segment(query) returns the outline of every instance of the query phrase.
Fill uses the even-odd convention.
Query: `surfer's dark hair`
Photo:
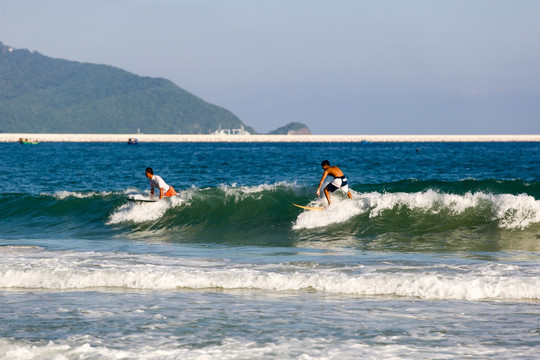
[[[153,169],[151,168],[146,168],[146,173],[151,173],[149,174],[153,175]]]
[[[330,166],[330,164],[328,160],[324,160],[321,162],[321,166],[325,166],[326,165]]]

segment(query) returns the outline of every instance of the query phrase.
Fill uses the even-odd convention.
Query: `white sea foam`
[[[80,191],[71,191],[63,190],[57,191],[53,193],[46,193],[46,192],[39,194],[42,196],[50,196],[60,200],[63,200],[69,198],[76,198],[81,199],[97,197],[106,197],[111,195],[118,194],[131,195],[140,193],[138,189],[134,188],[129,188],[123,191],[113,192],[115,191],[90,191],[86,192]]]
[[[534,224],[540,223],[540,201],[527,194],[514,195],[510,194],[491,194],[480,192],[461,195],[442,193],[431,190],[422,192],[410,193],[381,193],[377,192],[365,193],[355,193],[353,200],[343,199],[335,195],[332,200],[332,205],[322,212],[304,212],[299,215],[292,229],[307,229],[345,222],[357,215],[367,213],[370,218],[381,216],[388,210],[404,208],[411,210],[417,210],[432,214],[436,214],[444,210],[453,215],[462,214],[466,211],[477,208],[481,211],[492,221],[497,221],[501,228],[512,229],[523,229]],[[324,203],[318,200],[310,205],[319,206]]]
[[[140,223],[158,220],[170,209],[182,206],[189,206],[192,195],[192,191],[185,190],[181,192],[179,195],[171,197],[167,197],[155,202],[146,202],[136,203],[132,202],[121,205],[110,215],[106,224],[110,225],[128,222]],[[135,197],[144,198],[149,196],[147,195],[140,195],[135,195]]]
[[[212,344],[202,347],[184,346],[166,341],[151,344],[145,334],[140,334],[136,343],[121,347],[117,344],[109,347],[100,340],[87,336],[78,339],[74,338],[52,342],[32,342],[0,338],[0,360],[39,359],[182,359],[195,359],[199,360],[218,359],[228,360],[237,359],[298,359],[302,360],[319,359],[364,359],[368,360],[389,359],[434,359],[434,348],[420,342],[416,344],[402,344],[388,343],[389,339],[381,335],[376,344],[371,344],[355,339],[337,339],[330,337],[279,338],[273,341],[263,342],[232,338],[225,338],[217,344]],[[476,358],[507,359],[508,349],[504,344],[499,346],[490,344],[486,346],[478,344],[462,345],[436,346],[436,352],[445,356],[435,358],[453,359]],[[512,354],[519,354],[521,358],[537,358],[537,349],[533,346],[512,346]]]
[[[346,222],[355,216],[365,212],[362,204],[355,200],[351,201],[346,201],[340,200],[335,196],[333,196],[332,205],[327,207],[324,211],[312,211],[308,210],[301,213],[298,217],[295,224],[293,225],[293,229],[307,229],[327,226],[333,224]],[[308,206],[315,207],[324,207],[327,201],[318,199],[309,203]]]
[[[294,182],[283,181],[272,184],[264,184],[253,186],[239,186],[235,183],[229,185],[223,184],[219,185],[219,189],[224,192],[225,196],[233,197],[237,201],[243,200],[249,197],[251,198],[260,199],[263,195],[264,192],[275,191],[282,189],[288,189],[292,190],[296,192],[300,191],[302,188]]]
[[[400,266],[386,263],[368,267],[363,265],[338,269],[313,268],[288,264],[258,265],[221,263],[164,257],[111,254],[77,253],[47,254],[46,258],[37,255],[22,258],[7,252],[0,263],[0,289],[38,289],[57,290],[78,289],[82,290],[97,289],[121,289],[174,291],[180,289],[245,289],[278,292],[295,292],[314,291],[331,294],[408,297],[439,300],[540,300],[540,274],[527,268],[514,265],[510,268],[494,263],[466,265],[454,268],[446,265],[424,266]]]
[[[97,192],[92,191],[88,192],[83,192],[69,191],[61,190],[63,191],[59,191],[52,193],[54,194],[44,193],[40,194],[43,196],[52,196],[60,200],[61,200],[72,197],[81,199],[85,198],[100,197],[104,197],[109,196],[114,193],[112,192],[105,191]]]

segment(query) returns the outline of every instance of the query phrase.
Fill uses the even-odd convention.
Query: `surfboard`
[[[128,197],[127,200],[131,202],[137,203],[142,202],[155,202],[159,201],[159,198],[138,198]]]
[[[303,209],[315,211],[321,211],[325,209],[324,207],[316,207],[304,206],[296,204],[293,203],[293,205]]]

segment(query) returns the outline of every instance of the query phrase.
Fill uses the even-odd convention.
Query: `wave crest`
[[[367,214],[369,218],[390,217],[399,215],[399,213],[406,212],[406,216],[414,218],[416,213],[455,217],[470,214],[476,217],[498,222],[499,227],[506,229],[524,229],[531,225],[540,223],[540,201],[527,194],[514,195],[510,194],[491,194],[480,192],[473,193],[469,192],[463,195],[443,193],[431,190],[421,192],[409,193],[381,193],[377,192],[363,193],[354,193],[354,200],[349,200],[334,196],[332,205],[322,212],[305,212],[299,215],[292,229],[308,229],[346,222],[359,214]],[[309,205],[316,206],[322,206],[322,201],[314,201]]]
[[[296,292],[314,291],[331,294],[342,294],[358,296],[388,296],[443,300],[540,300],[540,289],[537,285],[540,280],[538,273],[525,266],[508,266],[495,263],[461,265],[457,266],[420,264],[413,266],[383,263],[369,265],[356,265],[343,268],[314,268],[291,264],[256,265],[252,264],[210,263],[204,260],[172,258],[158,256],[97,253],[58,254],[40,252],[41,256],[29,257],[25,260],[15,254],[6,254],[0,268],[0,288],[9,289],[86,290],[107,289],[158,290],[174,291],[180,289],[217,289],[232,290],[243,289],[263,291]]]

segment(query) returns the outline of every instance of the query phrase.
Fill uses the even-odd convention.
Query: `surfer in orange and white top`
[[[163,196],[169,197],[173,196],[177,194],[173,187],[165,183],[163,179],[159,176],[153,174],[153,168],[146,168],[146,176],[149,180],[150,185],[151,189],[151,195],[154,196],[154,188],[158,188],[160,192],[159,198],[162,200]]]
[[[341,189],[348,194],[346,195],[352,200],[352,195],[350,191],[349,191],[347,179],[342,171],[339,167],[335,166],[330,166],[329,160],[323,160],[321,165],[324,171],[317,190],[317,196],[320,196],[320,189],[325,179],[329,175],[335,179],[327,185],[324,189],[324,193],[330,206],[331,202],[330,193],[334,193],[337,189]]]

